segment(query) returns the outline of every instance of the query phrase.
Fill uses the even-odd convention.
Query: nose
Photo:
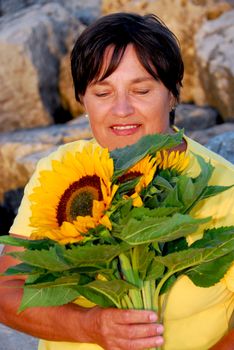
[[[134,109],[129,96],[126,94],[120,94],[116,96],[113,102],[112,111],[113,115],[120,117],[126,117],[130,115],[134,112]]]

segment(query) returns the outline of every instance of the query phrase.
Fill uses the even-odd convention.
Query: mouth
[[[126,136],[131,135],[137,132],[141,126],[141,124],[120,124],[116,125],[112,125],[110,128],[115,135],[120,136]]]

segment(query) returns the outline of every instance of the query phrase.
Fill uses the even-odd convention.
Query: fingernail
[[[163,338],[161,337],[157,337],[156,342],[156,346],[161,346],[164,342]]]
[[[151,313],[149,316],[150,321],[154,322],[157,321],[157,315],[155,313]]]
[[[163,325],[158,325],[157,328],[157,334],[162,334],[164,330],[164,329]]]

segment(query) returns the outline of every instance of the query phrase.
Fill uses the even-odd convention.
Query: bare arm
[[[118,350],[143,349],[162,345],[161,329],[161,325],[156,324],[156,314],[150,311],[120,310],[108,308],[104,309],[97,307],[90,309],[83,308],[71,303],[60,307],[32,308],[26,310],[19,314],[17,312],[22,295],[22,286],[24,282],[23,278],[4,277],[0,277],[0,322],[5,324],[13,328],[42,339],[54,341],[80,342],[83,343],[95,343],[108,350]],[[7,256],[0,256],[0,272],[5,271],[8,267],[16,264],[17,260]],[[20,248],[13,247],[5,247],[4,252],[20,250]]]
[[[234,329],[233,329],[225,336],[214,346],[209,350],[233,350],[234,348]]]

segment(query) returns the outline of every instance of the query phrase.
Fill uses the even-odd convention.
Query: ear
[[[83,96],[80,95],[79,98],[80,101],[78,102],[84,107],[85,107],[84,104]]]
[[[168,93],[170,94],[169,99],[169,104],[170,112],[174,107],[175,109],[176,103],[177,102],[175,97],[171,91]]]

